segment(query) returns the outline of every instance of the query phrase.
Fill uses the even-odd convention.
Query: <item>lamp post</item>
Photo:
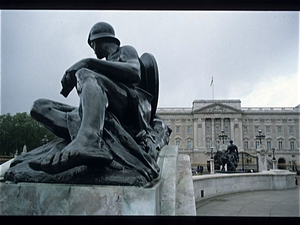
[[[275,157],[275,148],[272,148],[273,154],[273,159],[271,160],[276,160]]]
[[[221,130],[221,134],[218,135],[218,138],[221,140],[223,140],[223,144],[224,144],[224,140],[228,138],[228,135],[224,134],[224,130]]]
[[[213,151],[213,147],[211,147],[211,158],[207,161],[210,161],[210,174],[214,174],[214,166]]]
[[[273,164],[273,168],[274,170],[277,169],[276,162],[277,162],[275,156],[275,148],[272,148],[273,154],[273,159],[272,160]]]
[[[265,138],[265,135],[263,135],[261,130],[257,131],[260,133],[256,136],[256,140],[257,138],[260,142],[260,144],[262,144],[262,140]]]

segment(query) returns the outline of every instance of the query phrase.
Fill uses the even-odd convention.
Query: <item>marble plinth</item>
[[[156,215],[160,213],[159,195],[161,191],[162,183],[158,182],[154,187],[150,188],[129,187],[115,186],[87,185],[50,184],[22,183],[14,184],[0,183],[1,194],[0,197],[0,211],[1,215]]]
[[[191,168],[189,155],[178,155],[178,146],[166,146],[161,150],[158,161],[161,171],[159,179],[153,183],[151,187],[147,188],[128,186],[88,185],[64,184],[30,183],[10,183],[0,182],[0,214],[3,215],[196,215],[195,200],[194,196],[193,183],[190,168]]]

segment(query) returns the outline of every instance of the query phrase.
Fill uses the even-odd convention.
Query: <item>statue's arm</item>
[[[120,56],[121,61],[106,61],[93,58],[87,58],[79,61],[69,68],[65,73],[61,81],[63,88],[61,92],[63,96],[67,97],[70,92],[76,85],[77,81],[75,77],[75,73],[79,70],[83,68],[87,68],[101,74],[106,76],[109,78],[119,82],[125,83],[129,83],[134,84],[139,82],[141,78],[140,63],[139,63],[137,51],[131,46],[124,46],[122,50],[122,54]]]
[[[125,46],[120,56],[121,61],[115,62],[117,61],[106,61],[93,58],[86,59],[86,68],[90,69],[108,77],[109,78],[119,82],[126,83],[130,83],[134,84],[139,82],[141,78],[140,64],[138,59],[138,55],[136,51],[133,47],[129,46]]]

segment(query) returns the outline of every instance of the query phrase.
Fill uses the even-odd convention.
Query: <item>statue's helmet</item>
[[[118,46],[120,46],[120,42],[115,36],[115,32],[112,26],[109,24],[105,22],[97,22],[91,29],[88,38],[88,43],[91,47],[91,43],[93,40],[100,39],[110,39],[115,42]]]

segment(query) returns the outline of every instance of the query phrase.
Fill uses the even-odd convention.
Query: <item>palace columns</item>
[[[205,133],[205,129],[206,129],[205,125],[205,121],[206,119],[205,118],[201,118],[202,122],[201,120],[202,130],[202,144],[199,146],[202,146],[204,150],[206,147],[206,138],[205,135],[206,137]]]
[[[242,118],[240,118],[238,119],[239,123],[238,121],[239,125],[239,149],[243,149],[243,131],[242,122]]]
[[[224,130],[224,118],[221,118],[221,127],[220,131],[223,130]]]
[[[214,147],[215,145],[215,134],[214,130],[215,130],[214,122],[214,118],[211,118],[212,123],[211,134],[211,147]]]
[[[194,118],[193,120],[194,128],[194,150],[198,150],[198,145],[199,147],[198,142],[198,118]]]
[[[230,140],[234,140],[234,136],[235,138],[234,133],[234,118],[230,118],[230,133],[231,131],[229,138]]]

